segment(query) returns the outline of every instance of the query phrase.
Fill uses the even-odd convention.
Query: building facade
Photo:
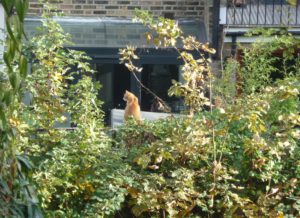
[[[63,12],[64,17],[54,18],[60,23],[64,30],[72,36],[72,40],[74,44],[73,49],[85,51],[92,59],[91,63],[93,68],[96,72],[95,77],[103,86],[99,95],[104,102],[104,109],[108,116],[111,109],[116,108],[122,109],[126,106],[122,98],[125,90],[131,90],[139,99],[142,110],[149,111],[154,98],[145,91],[141,89],[135,78],[123,65],[119,64],[119,57],[118,53],[119,49],[131,45],[136,46],[140,57],[140,64],[143,69],[142,73],[137,75],[142,82],[159,96],[167,102],[174,112],[179,111],[181,107],[179,99],[170,98],[167,94],[172,79],[179,80],[180,76],[181,63],[178,59],[178,54],[175,50],[169,49],[157,49],[152,45],[147,44],[145,37],[146,28],[140,24],[131,22],[136,8],[149,11],[155,16],[160,16],[177,20],[180,26],[186,34],[195,36],[200,41],[204,43],[210,41],[209,33],[212,21],[212,0],[56,0],[51,3],[56,1],[55,5],[58,12]],[[40,16],[43,10],[44,5],[38,0],[29,0],[29,8],[26,23],[26,32],[29,36],[34,35],[36,27],[41,24],[41,20]]]
[[[223,43],[225,54],[225,56],[235,56],[237,49],[237,43],[245,44],[254,42],[258,37],[245,37],[246,32],[254,28],[288,28],[289,32],[295,35],[300,35],[300,0],[290,1],[292,0],[215,0],[216,5],[219,9],[219,17],[215,23],[213,30],[214,33],[216,33],[214,39],[211,40],[215,47],[220,48]]]
[[[196,18],[205,19],[206,13],[211,5],[211,0],[61,0],[56,4],[58,9],[66,15],[71,16],[76,16],[117,17],[121,17],[130,18],[133,16],[133,12],[135,8],[151,11],[154,15],[161,16],[166,16],[172,18]],[[30,0],[29,7],[29,15],[34,15],[41,14],[43,5],[36,0]]]
[[[121,99],[125,90],[132,90],[139,98],[142,110],[150,110],[153,97],[141,90],[133,75],[123,66],[119,64],[118,50],[129,45],[136,46],[141,57],[140,61],[143,71],[139,76],[141,81],[163,99],[167,101],[175,112],[181,109],[178,100],[167,97],[167,91],[171,84],[172,79],[180,80],[181,64],[177,57],[178,55],[174,50],[166,49],[157,50],[146,43],[144,36],[146,28],[131,21],[135,8],[149,11],[155,15],[178,20],[179,24],[187,35],[193,35],[203,43],[210,42],[218,52],[214,59],[218,60],[221,50],[226,51],[224,56],[234,56],[237,48],[237,42],[246,43],[252,42],[254,40],[243,36],[249,29],[257,27],[280,27],[284,25],[289,27],[292,33],[299,34],[300,14],[300,0],[293,5],[289,4],[288,0],[51,0],[56,6],[58,11],[64,13],[65,17],[57,18],[64,30],[72,35],[74,44],[73,49],[85,51],[92,59],[91,63],[96,72],[95,79],[100,81],[103,85],[100,96],[105,103],[104,110],[108,113],[113,108],[125,108],[125,102]],[[38,0],[29,0],[28,16],[26,20],[26,33],[33,36],[36,26],[40,25],[40,17],[44,5]]]
[[[182,27],[187,34],[193,35],[202,42],[210,42],[218,52],[215,58],[217,64],[220,57],[220,50],[224,52],[223,57],[235,56],[237,49],[237,43],[251,43],[254,39],[244,37],[245,33],[252,28],[261,27],[280,27],[284,25],[289,27],[293,33],[297,33],[300,21],[300,7],[299,0],[296,1],[296,5],[290,5],[287,0],[51,0],[56,2],[57,9],[67,16],[60,21],[66,32],[72,34],[75,48],[85,51],[92,57],[95,70],[99,72],[97,76],[103,86],[101,97],[106,103],[107,112],[112,108],[125,108],[121,96],[125,89],[132,90],[139,98],[143,110],[149,110],[151,97],[140,89],[132,76],[118,61],[118,49],[124,47],[129,44],[134,45],[141,51],[141,64],[144,69],[140,79],[149,87],[170,103],[176,112],[176,103],[166,95],[171,79],[180,79],[180,63],[174,53],[163,50],[159,51],[143,45],[147,44],[144,39],[144,34],[147,30],[142,27],[131,22],[135,8],[149,11],[155,15],[182,21]],[[43,6],[38,0],[29,0],[29,7],[28,20],[33,19],[30,24],[34,24],[36,18],[41,14]]]

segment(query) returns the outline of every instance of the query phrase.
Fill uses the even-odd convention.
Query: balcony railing
[[[295,5],[291,5],[287,3],[287,0],[227,0],[227,4],[221,10],[221,19],[223,23],[232,26],[279,26],[283,25],[294,26],[300,26],[300,0],[296,0]]]

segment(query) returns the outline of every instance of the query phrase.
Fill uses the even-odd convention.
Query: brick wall
[[[134,9],[137,8],[147,10],[158,16],[165,16],[177,18],[196,18],[205,19],[205,12],[208,11],[206,7],[207,6],[206,2],[207,0],[61,0],[61,3],[57,4],[59,10],[63,11],[65,15],[76,16],[118,17],[122,17],[131,18],[133,14]],[[41,12],[42,4],[38,3],[38,0],[29,0],[29,15],[39,15]]]

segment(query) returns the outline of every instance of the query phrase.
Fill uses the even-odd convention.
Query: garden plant
[[[64,48],[70,39],[48,13],[44,14],[42,25],[36,36],[24,45],[21,43],[23,15],[25,1],[2,1],[8,16],[11,8],[15,6],[17,10],[19,26],[14,28],[15,33],[8,27],[7,53],[3,56],[7,67],[1,74],[0,113],[1,148],[0,181],[0,216],[9,217],[191,217],[300,217],[300,110],[299,99],[300,77],[299,41],[285,31],[271,33],[269,42],[258,41],[249,48],[242,48],[242,63],[232,59],[227,62],[224,70],[218,77],[211,71],[209,55],[215,52],[206,44],[201,43],[191,36],[185,36],[176,21],[163,18],[154,18],[149,12],[137,11],[135,20],[141,22],[150,29],[145,38],[157,47],[174,48],[183,64],[183,82],[173,81],[168,94],[182,99],[187,110],[177,117],[172,116],[156,121],[145,121],[140,124],[131,119],[113,133],[104,124],[104,115],[98,95],[101,85],[93,80],[94,72],[89,63],[89,58],[82,52]],[[142,69],[134,65],[139,59],[133,46],[120,50],[120,61],[125,64],[132,73],[141,73]],[[56,128],[66,122],[71,122],[72,128]],[[31,101],[26,104],[21,101],[25,94]],[[31,62],[31,71],[27,76],[27,61]],[[278,49],[283,55],[274,55]]]

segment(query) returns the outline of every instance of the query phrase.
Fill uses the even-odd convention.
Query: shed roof
[[[74,47],[95,48],[122,48],[127,46],[125,45],[132,45],[141,48],[150,48],[154,46],[146,43],[144,34],[149,30],[140,23],[133,22],[128,19],[104,18],[62,17],[64,18],[54,18],[62,27],[66,33],[69,33],[72,37],[72,42],[74,43]],[[206,43],[207,41],[206,31],[204,23],[199,20],[193,19],[189,19],[185,20],[178,20],[179,25],[185,34],[194,36],[201,42]],[[35,34],[37,27],[41,25],[41,18],[34,17],[30,17],[25,19],[25,31],[29,38]]]

